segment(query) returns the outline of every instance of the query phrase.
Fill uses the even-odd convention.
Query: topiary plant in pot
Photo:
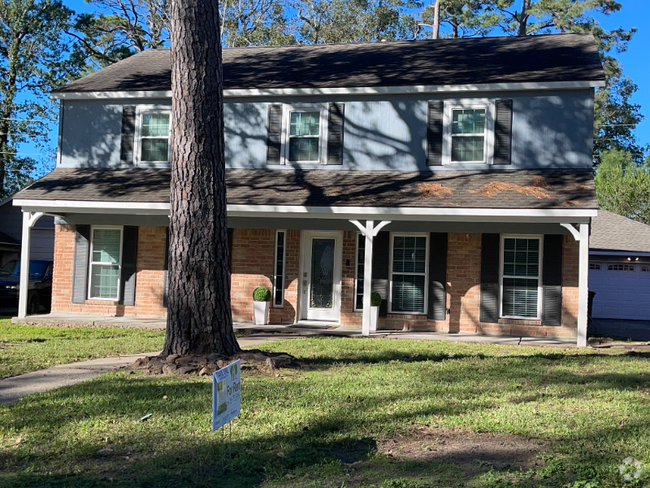
[[[268,288],[261,286],[255,289],[253,293],[254,307],[254,321],[255,325],[267,325],[269,307],[271,298],[271,293]]]
[[[382,301],[381,295],[375,291],[371,291],[371,300],[370,323],[370,331],[373,332],[377,330],[378,319],[379,309],[381,305]]]

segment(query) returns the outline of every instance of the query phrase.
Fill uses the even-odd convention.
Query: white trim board
[[[518,221],[522,220],[534,222],[557,223],[561,222],[580,223],[588,223],[591,218],[597,215],[597,209],[548,209],[496,208],[441,208],[419,207],[331,207],[272,205],[239,205],[229,204],[227,208],[229,217],[293,218],[308,217],[322,219],[359,219],[364,220],[370,217],[388,217],[393,220],[429,220],[433,218],[442,221],[472,221],[477,218],[483,221],[499,222]],[[108,213],[146,215],[169,215],[170,203],[155,203],[133,202],[14,199],[14,205],[23,207],[23,211],[41,211],[49,213],[65,212],[84,213]]]
[[[227,89],[223,91],[224,98],[238,98],[280,96],[349,95],[406,94],[464,92],[514,91],[543,90],[578,89],[594,88],[606,86],[604,81],[565,81],[561,82],[532,82],[510,83],[469,84],[455,85],[425,85],[382,87],[319,88],[280,88],[258,89]],[[87,92],[55,92],[50,94],[50,98],[54,100],[114,99],[127,98],[144,98],[171,99],[172,93],[168,91],[109,91]]]

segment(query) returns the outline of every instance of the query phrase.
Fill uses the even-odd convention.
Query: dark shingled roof
[[[592,228],[590,240],[590,249],[594,250],[613,251],[650,252],[650,226],[616,214],[603,210],[599,210],[596,218],[592,219]]]
[[[528,208],[532,209],[571,208],[593,209],[597,206],[591,170],[560,170],[452,171],[425,172],[311,170],[227,169],[227,200],[229,204],[311,206],[435,207],[476,208]],[[170,171],[158,169],[76,169],[58,168],[16,195],[16,199],[52,200],[144,202],[169,202],[170,188]]]
[[[538,36],[469,38],[325,45],[241,48],[223,49],[224,89],[324,88],[381,87],[421,85],[450,85],[521,82],[604,81],[604,73],[592,34],[558,34]],[[166,91],[171,89],[169,49],[144,51],[65,86],[55,92],[140,91]]]

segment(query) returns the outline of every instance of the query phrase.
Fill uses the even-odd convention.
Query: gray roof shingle
[[[224,89],[322,88],[381,87],[423,85],[451,85],[519,82],[604,81],[604,73],[592,34],[557,34],[540,36],[468,38],[304,46],[229,48],[223,51]],[[169,49],[144,51],[62,87],[54,92],[166,91],[171,89],[171,74]]]
[[[645,224],[604,210],[599,210],[596,218],[592,219],[592,230],[590,240],[590,250],[616,251],[650,252],[650,225]]]
[[[597,207],[591,170],[563,170],[449,171],[427,172],[309,170],[231,169],[226,172],[228,204],[355,207],[362,206],[383,207],[528,208],[532,209],[571,208],[592,209]],[[16,199],[47,200],[106,201],[165,203],[170,201],[170,171],[161,169],[78,169],[58,168],[16,195]]]

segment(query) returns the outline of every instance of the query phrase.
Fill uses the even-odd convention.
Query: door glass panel
[[[335,239],[312,239],[311,285],[310,308],[333,309],[333,289],[334,283],[333,276]]]

